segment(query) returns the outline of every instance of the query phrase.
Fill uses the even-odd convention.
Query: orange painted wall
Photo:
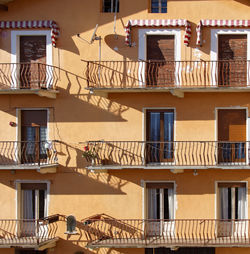
[[[71,1],[61,0],[15,0],[8,5],[9,11],[0,13],[1,20],[40,20],[53,19],[58,23],[61,33],[58,42],[58,47],[53,49],[53,65],[59,67],[60,80],[58,84],[59,94],[55,100],[31,95],[0,95],[0,140],[16,140],[18,127],[9,127],[9,121],[17,122],[17,108],[49,108],[49,138],[62,141],[57,146],[60,165],[56,174],[43,174],[33,171],[18,171],[12,172],[4,170],[0,172],[0,219],[16,218],[16,180],[45,180],[50,182],[49,214],[61,213],[65,215],[74,214],[79,222],[83,218],[99,213],[105,213],[116,218],[143,218],[143,194],[142,181],[174,181],[176,185],[176,218],[215,218],[215,181],[250,181],[250,170],[198,170],[198,176],[194,176],[192,169],[180,174],[174,174],[167,170],[111,170],[106,173],[94,173],[85,169],[86,163],[82,157],[83,144],[78,143],[89,140],[144,140],[143,109],[153,107],[170,107],[176,109],[176,140],[182,141],[203,140],[216,140],[216,107],[250,107],[249,93],[240,92],[234,93],[185,93],[185,98],[178,98],[168,93],[113,93],[106,98],[90,94],[84,88],[87,82],[84,78],[86,65],[82,60],[98,60],[99,48],[97,40],[91,45],[77,37],[78,32],[83,39],[89,40],[96,24],[100,24],[96,34],[102,37],[101,46],[101,60],[138,60],[138,28],[132,29],[132,40],[136,45],[130,48],[124,44],[125,37],[124,27],[129,19],[188,19],[192,26],[192,37],[190,47],[186,47],[181,43],[181,60],[197,60],[195,28],[200,19],[249,19],[250,8],[248,0],[223,0],[181,1],[168,0],[168,14],[148,14],[148,0],[120,0],[120,12],[117,16],[116,27],[117,39],[114,35],[114,15],[109,13],[100,13],[100,0],[75,0]],[[84,237],[76,236],[67,237],[64,233],[66,229],[65,225],[60,225],[60,240],[56,247],[47,253],[72,254],[80,250],[86,253],[144,253],[144,249],[86,250]],[[0,32],[0,62],[10,62],[11,30],[5,29]],[[199,48],[202,60],[208,60],[210,56],[210,28],[203,28],[204,46]],[[215,254],[234,253],[244,253],[250,249],[218,248]],[[15,252],[11,250],[0,250],[6,254]],[[181,36],[184,36],[184,28],[181,28]]]

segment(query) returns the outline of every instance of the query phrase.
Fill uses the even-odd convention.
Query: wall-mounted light
[[[193,174],[195,176],[199,175],[198,174],[197,169],[194,169]]]

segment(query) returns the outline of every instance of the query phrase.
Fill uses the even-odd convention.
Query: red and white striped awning
[[[208,27],[227,27],[231,28],[244,27],[250,27],[250,20],[200,20],[200,21],[196,29],[197,35],[197,39],[196,44],[200,46],[202,46],[202,28],[203,26]]]
[[[0,29],[26,29],[45,28],[50,28],[51,30],[51,36],[52,44],[55,48],[56,46],[56,41],[59,36],[59,28],[55,21],[49,20],[35,20],[31,21],[0,21]]]
[[[184,26],[185,28],[184,44],[187,46],[188,46],[190,41],[191,35],[191,27],[190,22],[184,19],[154,19],[156,20],[151,19],[149,20],[129,20],[125,28],[125,30],[126,36],[125,41],[127,45],[131,46],[131,28],[134,27],[179,27]]]

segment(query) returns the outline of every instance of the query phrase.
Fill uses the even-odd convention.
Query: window
[[[162,183],[148,183],[146,184],[147,194],[147,211],[148,219],[162,219],[166,220],[175,218],[174,217],[174,204],[173,199],[174,183],[164,182]]]
[[[217,233],[218,237],[232,236],[233,235],[237,236],[241,236],[245,235],[248,231],[248,222],[245,220],[247,216],[246,207],[247,209],[246,198],[246,183],[218,183],[217,198],[217,215],[219,219],[217,227]]]
[[[151,0],[151,13],[167,13],[167,0]]]
[[[147,119],[147,144],[146,149],[147,149],[146,153],[148,162],[169,162],[173,161],[174,153],[173,149],[174,149],[173,143],[174,137],[174,109],[167,109],[165,110],[148,110],[146,115]]]
[[[36,163],[46,161],[47,157],[46,151],[45,147],[47,139],[47,110],[21,110],[21,153],[22,163],[26,164],[27,163]]]
[[[39,229],[36,220],[41,219],[47,216],[47,183],[37,182],[36,183],[30,182],[18,183],[19,209],[19,217],[22,221],[20,227],[21,232],[20,232],[22,236],[35,236],[41,230],[41,232],[46,232],[46,225],[39,225]]]
[[[226,219],[224,220],[233,219],[237,220],[240,219],[245,219],[246,217],[246,184],[244,183],[218,183],[218,192],[219,214],[219,219]]]
[[[166,182],[153,182],[151,183],[146,183],[147,210],[147,217],[148,221],[146,227],[147,235],[151,236],[170,235],[174,235],[174,220],[173,222],[174,216],[174,183]]]
[[[110,13],[115,12],[119,12],[119,0],[103,0],[102,5],[102,12],[108,12]]]

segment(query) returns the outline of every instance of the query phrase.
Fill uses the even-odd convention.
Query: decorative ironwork
[[[0,166],[6,166],[37,165],[41,166],[42,165],[58,164],[57,152],[56,148],[55,141],[42,141],[38,142],[32,141],[0,141]]]
[[[172,166],[245,166],[249,165],[249,142],[208,141],[178,141],[170,142],[144,141],[88,141],[88,150],[95,152],[95,157],[92,158],[91,162],[93,167],[110,166],[119,166],[123,167],[130,166],[160,166],[158,165]]]
[[[5,89],[40,89],[55,90],[59,79],[58,72],[59,69],[53,66],[40,63],[0,63],[0,90]]]
[[[224,246],[243,246],[250,245],[250,239],[249,220],[227,220],[205,219],[187,219],[165,220],[120,219],[112,219],[103,215],[98,218],[83,220],[83,228],[86,233],[89,247],[113,247],[117,248],[122,247],[179,247],[203,246],[205,247]]]
[[[250,78],[250,61],[239,61],[222,60],[218,61],[86,61],[86,76],[89,89],[90,88],[111,88],[115,89],[142,88],[159,88],[163,87],[176,88],[211,88],[246,87]],[[173,66],[169,72],[168,70],[168,66]]]

